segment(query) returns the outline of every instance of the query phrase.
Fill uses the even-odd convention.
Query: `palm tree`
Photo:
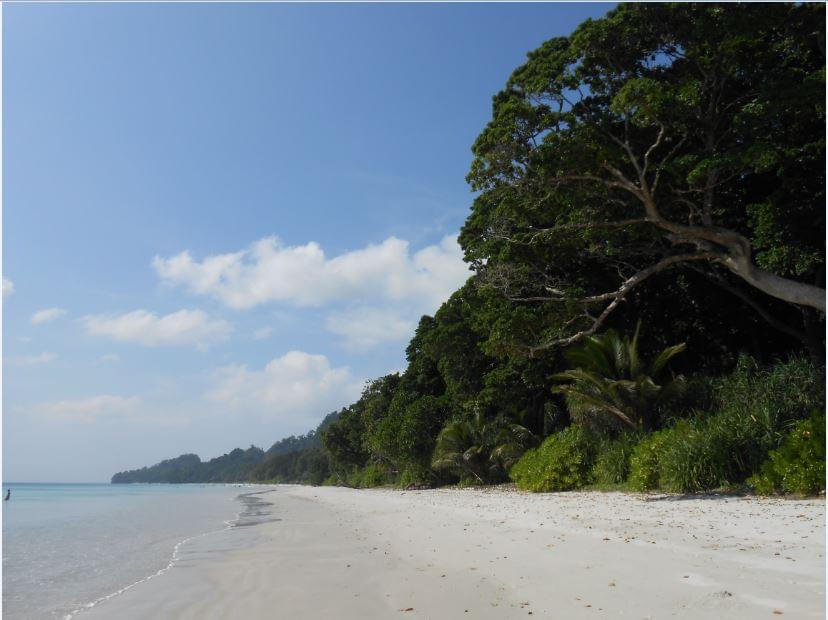
[[[477,409],[471,418],[452,422],[446,425],[438,435],[432,461],[432,468],[437,471],[445,471],[457,476],[462,480],[473,480],[481,484],[504,476],[526,449],[538,443],[536,436],[522,425],[510,423],[501,418],[486,422],[481,410]]]
[[[646,431],[653,430],[655,406],[678,395],[684,386],[683,377],[664,377],[663,383],[658,383],[666,373],[668,362],[687,347],[684,343],[665,348],[649,364],[642,360],[638,350],[640,321],[631,340],[628,335],[622,338],[613,330],[608,330],[605,334],[591,336],[580,346],[567,352],[566,357],[576,368],[553,376],[555,380],[568,382],[552,388],[554,392],[565,394],[570,414],[574,420],[590,422],[607,415],[618,424],[628,428],[641,428]]]
[[[505,423],[501,428],[496,437],[495,446],[490,455],[490,462],[499,465],[505,473],[508,473],[512,466],[520,459],[527,449],[535,447],[540,443],[540,438],[522,425],[514,423]]]

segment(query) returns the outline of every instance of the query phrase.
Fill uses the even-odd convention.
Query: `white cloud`
[[[279,418],[297,428],[355,400],[361,391],[361,382],[354,379],[347,367],[332,368],[327,357],[294,350],[272,360],[261,370],[249,370],[244,364],[220,369],[216,374],[217,386],[207,395],[211,400],[221,403],[237,411],[257,412],[266,418]]]
[[[194,293],[217,298],[229,307],[241,309],[274,302],[288,303],[297,306],[320,306],[334,302],[359,300],[363,304],[371,301],[413,302],[433,310],[470,276],[455,237],[448,236],[437,244],[412,253],[407,242],[392,236],[381,243],[328,258],[316,241],[299,246],[285,246],[275,237],[266,238],[239,252],[209,256],[200,261],[194,260],[187,251],[169,258],[155,257],[152,264],[160,278],[166,283],[183,286]]]
[[[50,403],[41,404],[37,409],[42,413],[54,419],[76,421],[88,423],[102,417],[110,417],[130,414],[135,412],[141,400],[137,397],[126,397],[104,394],[84,399],[76,400],[66,400]]]
[[[256,330],[253,335],[253,340],[264,340],[270,337],[275,330],[271,327],[267,326]]]
[[[2,279],[2,296],[5,297],[12,294],[15,290],[14,283],[9,279],[4,276]]]
[[[411,337],[416,326],[417,319],[412,316],[403,316],[394,308],[389,309],[363,307],[330,314],[326,320],[326,328],[331,332],[344,338],[344,345],[350,349],[358,351],[364,351],[384,342],[405,341]]]
[[[48,363],[57,359],[57,355],[50,352],[43,352],[43,353],[32,355],[28,355],[12,358],[7,358],[6,362],[13,365],[28,366],[38,365]]]
[[[33,325],[37,325],[43,323],[52,321],[58,319],[66,314],[66,310],[59,308],[48,308],[35,312],[30,319],[30,323]]]
[[[161,317],[145,310],[138,310],[120,315],[98,315],[86,316],[82,320],[88,333],[110,337],[116,341],[137,343],[149,347],[168,345],[195,345],[203,347],[212,342],[223,338],[232,331],[232,326],[224,320],[212,320],[202,310],[181,310]]]

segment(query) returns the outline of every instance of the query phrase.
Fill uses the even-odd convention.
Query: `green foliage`
[[[185,454],[176,458],[164,460],[150,467],[116,473],[111,480],[112,484],[127,483],[184,483],[197,481],[199,477],[199,471],[202,465],[201,459],[196,454]]]
[[[815,495],[825,490],[826,463],[826,418],[824,410],[815,409],[808,419],[797,422],[778,449],[772,451],[758,473],[748,479],[748,484],[761,494],[771,494],[777,492],[792,493],[800,495]]]
[[[613,330],[586,338],[584,343],[566,352],[566,357],[576,368],[553,376],[554,380],[570,382],[552,388],[554,392],[565,394],[572,420],[601,429],[610,425],[651,430],[654,426],[658,406],[662,406],[682,392],[683,381],[682,377],[663,380],[661,385],[656,383],[666,372],[668,362],[685,349],[684,343],[665,348],[648,363],[642,359],[639,350],[640,322],[633,337],[621,337]]]
[[[517,424],[509,423],[501,418],[487,421],[481,410],[477,410],[472,418],[452,421],[445,426],[438,436],[432,460],[432,468],[437,472],[447,473],[458,478],[461,484],[484,484],[488,482],[497,482],[505,479],[508,469],[537,438],[527,429]]]
[[[753,288],[757,282],[736,268],[725,274],[720,261],[693,249],[692,234],[705,227],[715,236],[724,230],[747,241],[758,267],[809,286],[813,304],[825,282],[825,96],[824,11],[815,4],[731,5],[696,3],[629,3],[620,5],[601,19],[584,21],[570,36],[551,39],[532,52],[493,99],[491,120],[475,140],[468,181],[477,195],[459,241],[487,293],[525,301],[497,319],[490,343],[528,347],[552,344],[590,327],[603,310],[612,311],[605,324],[618,328],[646,315],[648,329],[662,339],[685,341],[696,356],[712,367],[743,347],[759,346],[770,355],[788,350],[791,335],[817,353],[822,350],[823,317],[788,304],[779,288],[762,287],[775,301]],[[717,237],[715,249],[735,256],[743,251]],[[678,261],[667,271],[648,271],[667,259]],[[698,271],[723,282],[718,294]],[[691,264],[675,256],[694,252]],[[648,277],[631,282],[633,273]],[[763,324],[762,314],[776,319]],[[608,293],[623,290],[619,298]]]
[[[635,432],[626,432],[613,439],[606,438],[601,442],[597,459],[593,471],[593,477],[596,484],[606,486],[619,485],[626,482],[630,472],[630,461],[634,450],[642,438],[642,434]]]
[[[748,424],[733,426],[727,416],[714,416],[694,424],[685,420],[679,421],[677,425],[668,431],[668,437],[658,458],[660,487],[664,490],[683,493],[695,492],[724,487],[744,479],[744,472],[749,469],[750,461],[763,451],[761,438],[763,430],[756,425]]]
[[[592,469],[597,455],[599,442],[597,436],[589,429],[577,426],[572,426],[547,438],[538,448],[529,450],[523,456],[510,470],[510,476],[521,489],[535,492],[564,491],[580,488],[592,483]]]
[[[347,485],[356,488],[369,488],[390,485],[396,482],[395,477],[389,472],[387,468],[375,463],[371,463],[362,468],[351,473],[347,479]]]
[[[322,441],[325,449],[330,456],[332,470],[340,473],[364,466],[368,459],[369,455],[363,444],[366,428],[360,411],[355,404],[340,411],[337,421],[322,433]]]
[[[290,452],[280,453],[268,457],[251,470],[249,479],[257,481],[283,483],[301,483],[313,485],[320,485],[330,474],[328,454],[320,448],[310,448]]]
[[[734,372],[718,381],[714,393],[714,411],[709,414],[698,413],[693,419],[679,420],[673,427],[647,437],[635,450],[631,459],[630,487],[636,490],[651,490],[656,488],[676,492],[695,492],[740,484],[760,468],[770,452],[779,446],[792,422],[802,419],[815,408],[824,408],[824,372],[803,357],[795,357],[768,368],[760,368],[753,359],[743,357]]]
[[[411,470],[420,471],[428,468],[437,437],[448,416],[449,406],[447,398],[428,395],[420,395],[400,389],[395,395],[386,417],[378,426],[373,438],[373,452],[377,457],[381,457],[397,471]]]
[[[660,478],[660,460],[664,446],[671,438],[672,430],[666,429],[648,435],[634,448],[630,458],[630,468],[628,480],[630,489],[637,491],[647,491],[659,488]]]
[[[793,355],[789,359],[766,368],[761,367],[755,359],[745,356],[741,357],[734,372],[721,379],[715,387],[714,405],[721,411],[739,418],[752,417],[764,426],[777,432],[783,430],[793,421],[806,418],[812,409],[825,406],[825,380],[824,367],[818,367],[809,359],[801,355]]]
[[[399,484],[400,488],[419,487],[431,487],[434,483],[434,476],[431,467],[419,465],[412,465],[403,470],[400,475]]]
[[[205,462],[201,462],[198,456],[190,454],[167,460],[148,468],[117,473],[112,478],[112,483],[149,483],[238,482],[250,480],[251,470],[263,460],[265,454],[263,450],[251,445],[247,450],[237,448],[228,453]]]

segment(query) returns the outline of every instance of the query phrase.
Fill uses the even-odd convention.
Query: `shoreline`
[[[82,618],[314,618],[383,618],[402,614],[410,618],[514,618],[527,616],[577,618],[616,615],[637,618],[759,618],[785,614],[799,618],[825,617],[825,501],[716,497],[691,498],[584,492],[533,495],[509,490],[458,489],[419,491],[366,490],[280,485],[269,492],[258,524],[233,528],[182,546],[181,557],[168,572],[78,615]]]
[[[154,572],[115,591],[100,597],[64,615],[62,620],[71,620],[81,614],[89,611],[108,601],[112,600],[134,588],[161,576],[171,570],[179,559],[180,549],[185,545],[195,540],[229,530],[233,528],[256,523],[255,514],[247,515],[246,513],[251,512],[251,506],[255,506],[257,502],[245,502],[245,498],[264,493],[274,489],[275,485],[270,485],[253,483],[196,483],[200,484],[212,484],[216,486],[249,487],[266,487],[265,490],[247,492],[238,494],[235,499],[243,505],[232,519],[224,520],[224,527],[197,533],[182,539],[174,544],[170,558],[166,566]],[[248,516],[255,517],[249,522],[242,523],[242,519]],[[135,483],[139,484],[167,484],[165,483]]]

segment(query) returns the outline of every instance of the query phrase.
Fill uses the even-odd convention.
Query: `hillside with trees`
[[[588,487],[693,492],[719,488],[807,494],[825,491],[825,10],[821,4],[637,4],[620,6],[601,19],[584,22],[571,36],[551,39],[529,54],[493,99],[492,118],[474,143],[468,182],[476,195],[459,240],[474,275],[431,316],[423,316],[406,350],[407,369],[369,381],[358,401],[330,416],[306,436],[282,440],[265,453],[239,450],[204,464],[191,454],[142,470],[115,475],[113,482],[187,482],[238,479],[370,486],[392,484],[404,487],[508,482],[536,492]]]

